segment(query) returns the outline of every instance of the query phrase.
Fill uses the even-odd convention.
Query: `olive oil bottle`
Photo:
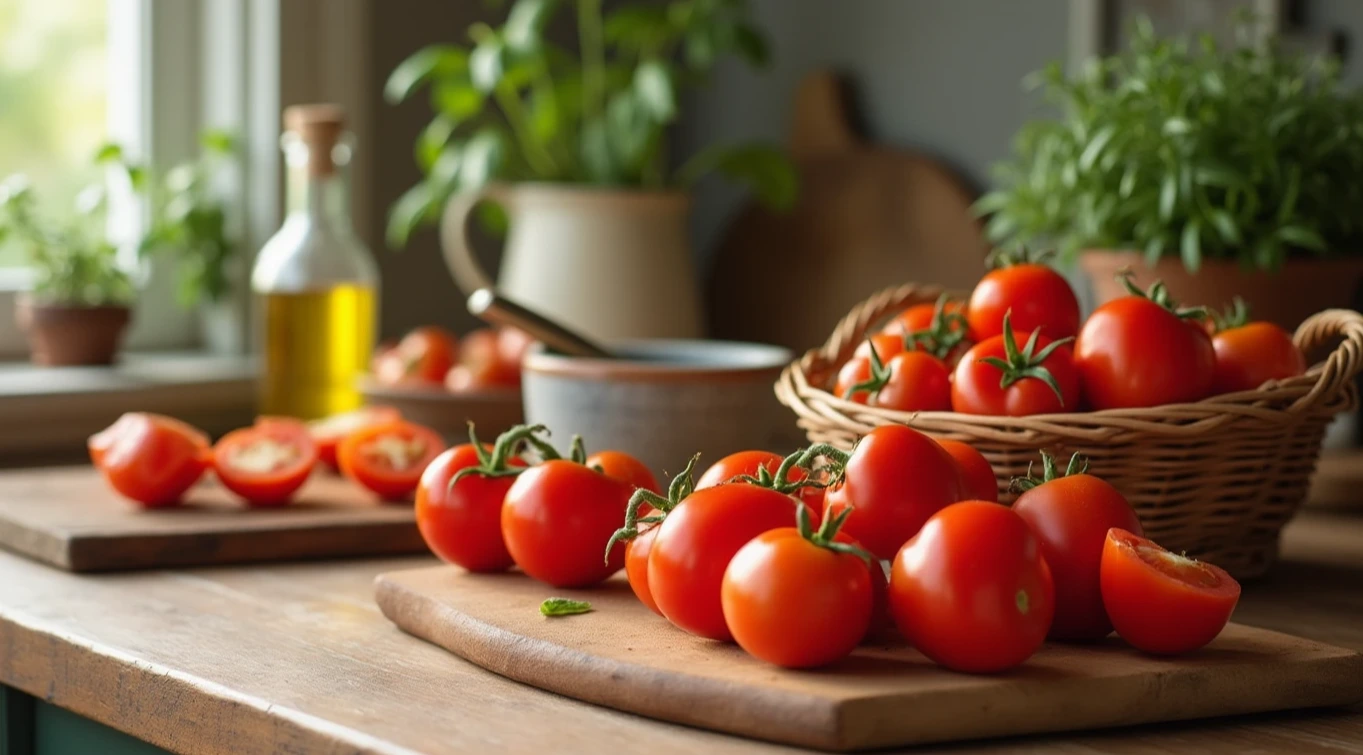
[[[306,105],[287,108],[284,115],[286,131],[281,141],[287,167],[287,216],[279,231],[263,246],[251,274],[263,346],[260,413],[313,419],[356,408],[362,403],[357,382],[366,369],[373,348],[377,309],[378,269],[370,253],[355,234],[350,221],[346,175],[352,149],[340,108],[330,105]]]

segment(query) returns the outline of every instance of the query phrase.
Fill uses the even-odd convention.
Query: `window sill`
[[[70,460],[84,454],[84,440],[127,411],[146,411],[168,414],[192,423],[215,436],[249,422],[254,414],[256,361],[245,356],[226,357],[195,353],[162,353],[126,354],[116,366],[104,367],[46,368],[24,363],[0,364],[0,440],[0,466]]]

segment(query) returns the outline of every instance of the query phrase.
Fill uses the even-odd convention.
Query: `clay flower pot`
[[[46,366],[104,365],[112,363],[119,349],[123,334],[132,317],[129,307],[114,305],[92,306],[70,305],[38,301],[29,296],[21,296],[16,301],[16,319],[28,338],[33,363]]]

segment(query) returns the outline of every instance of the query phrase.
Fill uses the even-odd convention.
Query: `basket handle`
[[[1312,390],[1292,404],[1291,411],[1302,411],[1322,402],[1329,401],[1353,382],[1363,367],[1363,315],[1352,310],[1330,309],[1312,315],[1299,326],[1292,340],[1304,354],[1309,354],[1334,338],[1340,337],[1344,340],[1329,354]]]

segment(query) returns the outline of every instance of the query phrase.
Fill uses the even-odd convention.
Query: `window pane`
[[[78,189],[97,175],[89,161],[106,135],[107,63],[107,0],[0,0],[0,177],[14,173],[26,173],[38,195],[41,208],[48,212],[70,212]],[[0,248],[0,266],[23,265],[16,250]]]

